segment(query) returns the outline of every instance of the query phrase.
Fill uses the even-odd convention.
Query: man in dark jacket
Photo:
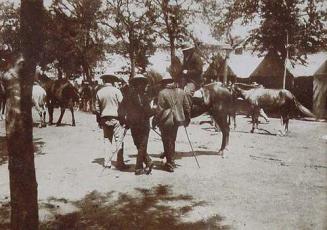
[[[137,147],[138,153],[136,162],[135,175],[140,175],[145,173],[149,175],[153,167],[153,163],[147,152],[147,147],[150,128],[149,118],[154,114],[150,106],[150,102],[145,93],[146,85],[147,87],[148,82],[147,78],[141,74],[138,74],[130,80],[130,87],[129,91],[126,96],[124,96],[122,103],[119,109],[119,115],[121,123],[126,124],[131,130],[132,137],[135,145]],[[143,164],[145,164],[146,168],[143,168]]]
[[[193,94],[195,90],[199,89],[202,83],[203,62],[199,54],[194,46],[190,45],[184,45],[186,46],[182,49],[184,58],[183,59],[182,72],[184,80],[184,84],[186,92],[189,93]]]
[[[155,117],[152,124],[154,129],[157,124],[161,132],[161,135],[164,148],[164,152],[166,159],[166,170],[173,173],[175,164],[174,163],[173,157],[175,153],[175,144],[178,128],[180,126],[188,126],[190,121],[191,115],[191,107],[187,96],[184,91],[176,86],[173,82],[173,80],[170,75],[162,79],[163,89],[159,92],[158,99],[158,105]]]

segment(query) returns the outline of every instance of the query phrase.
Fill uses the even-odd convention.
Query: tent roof
[[[283,76],[284,72],[284,64],[277,53],[274,51],[269,51],[267,54],[256,69],[254,70],[250,76],[251,77],[278,77]],[[289,72],[291,71],[287,70],[287,75],[290,76],[294,76]]]
[[[254,54],[250,51],[245,51],[240,55],[233,53],[231,53],[228,62],[229,65],[232,70],[238,78],[248,78],[250,75],[263,59],[263,57],[258,57],[258,55]]]
[[[295,63],[294,66],[293,66],[289,64],[288,67],[288,68],[290,71],[294,76],[295,77],[306,76],[313,76],[318,69],[327,59],[327,52],[318,52],[320,53],[310,54],[307,55],[306,64]]]
[[[327,76],[327,58],[321,65],[318,70],[313,74],[316,76],[323,76],[321,75]]]

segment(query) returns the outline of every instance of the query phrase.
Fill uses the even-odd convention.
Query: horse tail
[[[299,102],[295,97],[294,95],[293,100],[295,105],[298,110],[306,116],[311,117],[315,117],[315,115],[308,109]]]

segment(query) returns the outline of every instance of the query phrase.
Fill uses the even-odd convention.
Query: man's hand
[[[181,72],[184,74],[187,74],[188,72],[189,71],[185,69]]]

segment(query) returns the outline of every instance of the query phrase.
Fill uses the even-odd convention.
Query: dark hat
[[[112,74],[105,74],[100,77],[104,82],[119,82],[120,80],[118,77]]]
[[[170,73],[167,72],[164,76],[160,82],[164,84],[169,84],[174,82],[174,80],[171,76]]]
[[[148,79],[143,75],[142,74],[138,74],[136,75],[131,79],[129,81],[130,84],[144,83],[146,84],[148,83]]]

